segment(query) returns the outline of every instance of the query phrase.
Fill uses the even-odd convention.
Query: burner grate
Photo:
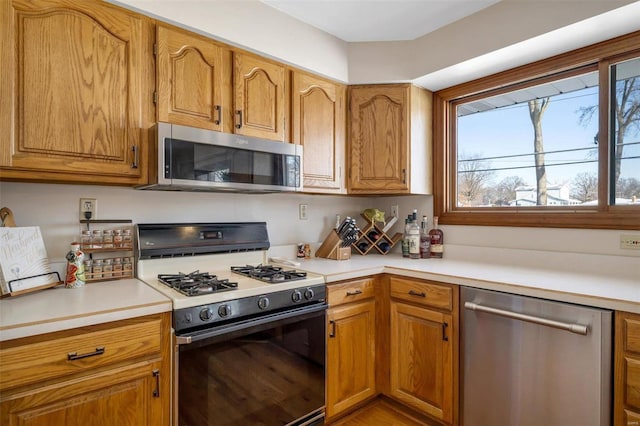
[[[285,270],[281,267],[270,265],[259,265],[255,266],[249,265],[243,266],[232,266],[231,271],[238,274],[263,281],[263,282],[272,283],[286,282],[305,279],[308,273],[294,270]]]
[[[187,296],[195,296],[237,289],[238,282],[231,282],[227,279],[218,279],[216,275],[212,275],[208,273],[202,273],[198,270],[187,274],[181,272],[177,274],[159,274],[158,279],[164,284]]]

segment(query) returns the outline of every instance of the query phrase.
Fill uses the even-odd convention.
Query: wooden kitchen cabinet
[[[614,399],[614,426],[630,426],[640,424],[640,315],[622,312],[615,312],[615,346]]]
[[[331,193],[344,193],[346,190],[344,182],[345,135],[346,129],[346,86],[299,71],[294,71],[292,77],[292,142],[303,146],[303,187],[306,192]]]
[[[146,179],[147,131],[151,124],[153,86],[152,24],[149,18],[103,2],[81,2],[66,0],[6,0],[0,6],[1,61],[4,65],[0,88],[0,126],[4,131],[0,152],[0,172],[3,179],[131,184],[144,183]]]
[[[156,29],[157,116],[159,121],[211,130],[232,132],[232,107],[230,91],[231,77],[231,52],[223,46],[212,40],[191,32],[162,23],[158,23]]]
[[[235,51],[233,57],[234,132],[241,135],[258,137],[280,141],[286,141],[288,137],[288,129],[286,125],[286,112],[289,108],[286,96],[286,69],[284,65],[245,52]]]
[[[375,331],[376,321],[376,307],[374,279],[363,279],[345,283],[329,285],[327,297],[329,302],[327,334],[327,389],[326,414],[328,421],[353,407],[357,404],[376,395],[376,335]]]
[[[170,425],[171,384],[170,349],[170,313],[165,313],[2,342],[0,349],[0,424],[41,425],[104,425],[108,424],[147,425]]]
[[[458,322],[457,318],[458,290],[456,286],[390,276],[389,281],[391,298],[390,303],[390,396],[415,409],[447,424],[457,424],[457,362]]]
[[[409,84],[387,84],[383,85],[349,86],[349,117],[350,129],[348,146],[349,160],[348,192],[356,194],[430,194],[432,189],[431,166],[431,141],[432,105],[431,92]]]

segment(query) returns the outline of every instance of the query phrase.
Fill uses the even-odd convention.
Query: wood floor
[[[343,418],[331,423],[331,426],[427,426],[436,426],[439,424],[431,422],[424,418],[418,418],[401,409],[397,406],[389,401],[381,398],[378,398],[351,414]]]

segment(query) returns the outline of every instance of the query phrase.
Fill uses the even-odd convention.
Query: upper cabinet
[[[286,102],[286,71],[285,66],[251,54],[242,52],[234,52],[233,59],[233,76],[234,120],[235,134],[258,137],[281,141],[287,141],[288,132],[286,126],[286,117],[285,113],[288,109]]]
[[[303,187],[306,192],[339,193],[345,192],[344,177],[344,165],[346,118],[346,87],[342,85],[305,73],[294,71],[292,78],[292,109],[291,114],[292,120],[292,142],[303,146]]]
[[[231,131],[231,110],[229,93],[224,93],[225,89],[229,90],[231,57],[229,51],[211,40],[193,33],[158,22],[156,33],[157,116],[159,121],[219,131]]]
[[[349,165],[348,192],[356,194],[430,194],[432,185],[431,154],[432,92],[407,84],[394,84],[392,85],[349,86],[349,116],[350,124],[349,147]]]
[[[0,88],[0,126],[4,131],[0,152],[0,171],[3,179],[67,181],[126,184],[144,183],[146,176],[143,159],[147,156],[147,130],[151,122],[153,82],[152,25],[148,18],[102,2],[63,2],[55,0],[6,0],[0,6],[1,61],[4,65]]]

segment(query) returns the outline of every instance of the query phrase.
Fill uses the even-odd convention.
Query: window
[[[616,229],[640,229],[640,52],[631,50],[640,44],[640,33],[633,33],[619,38],[438,92],[434,95],[435,185],[434,207],[441,223],[453,224],[609,228]]]

